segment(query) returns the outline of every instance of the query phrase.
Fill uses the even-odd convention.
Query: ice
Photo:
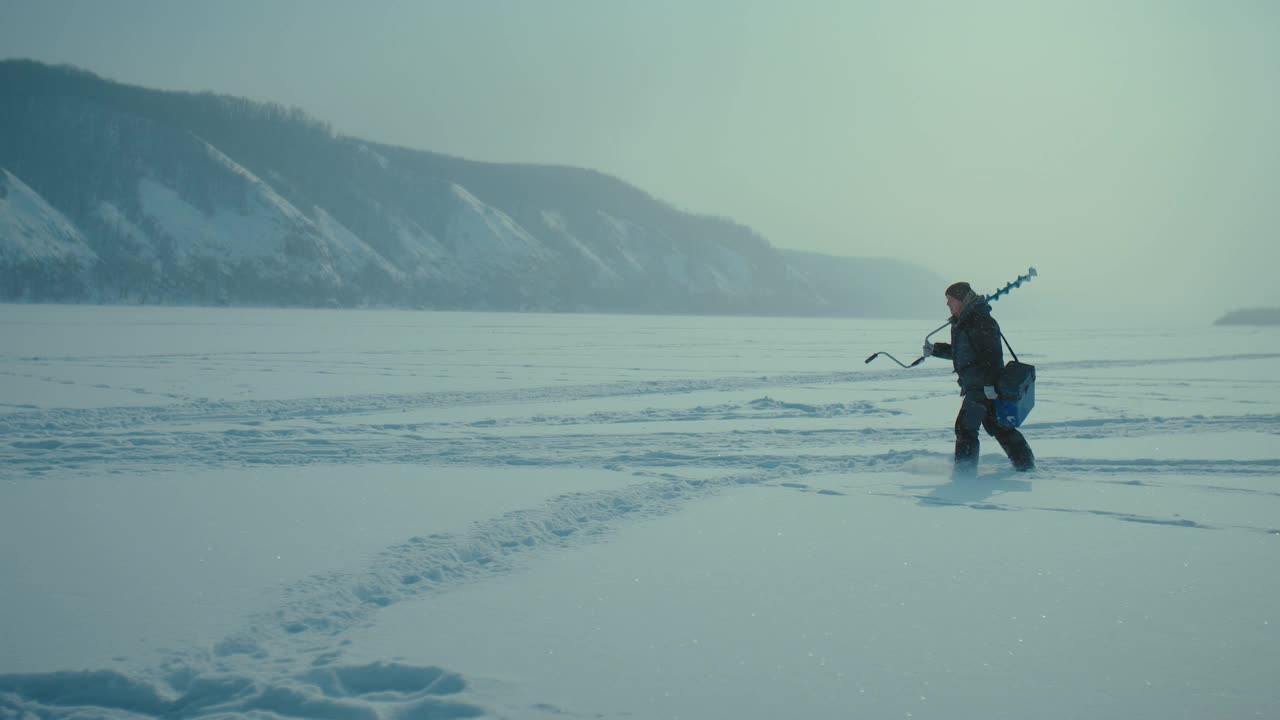
[[[908,370],[862,362],[878,349],[909,355],[931,328],[902,321],[0,305],[0,582],[0,717],[204,718],[905,717],[1271,717],[1280,710],[1273,677],[1280,664],[1275,553],[1280,546],[1279,335],[1248,328],[1004,328],[1038,372],[1037,406],[1023,429],[1040,462],[1034,474],[1016,474],[985,435],[980,477],[962,485],[948,480],[956,388],[944,361]]]

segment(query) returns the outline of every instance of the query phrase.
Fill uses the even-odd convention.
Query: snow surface
[[[96,255],[88,246],[79,230],[61,213],[51,206],[37,193],[7,170],[0,168],[0,236],[6,239],[0,245],[0,257],[13,262],[38,262],[52,260],[69,260],[86,267],[96,259]]]
[[[370,266],[375,267],[391,278],[399,280],[403,278],[404,273],[371,248],[320,206],[313,206],[312,212],[316,229],[328,242],[329,251],[340,275],[349,276],[361,271]]]
[[[221,209],[209,214],[193,206],[174,190],[150,178],[143,178],[138,186],[144,211],[173,239],[181,256],[203,256],[235,260],[277,255],[288,234],[310,224],[305,215],[280,195],[267,183],[208,143],[200,141],[209,157],[231,174],[242,178],[245,185],[246,207],[239,210]]]
[[[514,270],[533,258],[547,255],[541,243],[505,213],[482,202],[462,186],[451,183],[451,193],[456,205],[450,219],[447,234],[456,248],[456,255],[463,266],[484,265],[500,265]]]
[[[939,360],[909,371],[863,358],[880,349],[908,358],[931,327],[893,321],[0,305],[0,599],[0,718],[565,718],[1244,718],[1280,716],[1280,573],[1279,335],[1271,328],[1112,329],[1004,327],[1023,359],[1038,366],[1037,407],[1024,430],[1041,463],[1033,475],[1014,474],[987,437],[980,480],[956,486],[946,476],[957,399],[947,365]]]

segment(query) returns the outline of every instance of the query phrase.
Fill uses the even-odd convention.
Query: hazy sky
[[[1280,305],[1280,3],[1267,0],[937,0],[788,0],[0,0],[0,55],[76,65],[121,82],[166,89],[219,92],[299,107],[345,134],[477,159],[574,165],[614,174],[683,209],[733,218],[758,230],[776,246],[846,255],[904,257],[989,292],[1034,264],[1041,276],[1018,304],[1145,313],[1166,324],[1176,313],[1199,325],[1236,306]]]

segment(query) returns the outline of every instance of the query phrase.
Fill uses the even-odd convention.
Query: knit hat
[[[976,296],[969,283],[961,281],[953,284],[947,288],[945,292],[946,296],[953,298],[967,304],[973,300]]]

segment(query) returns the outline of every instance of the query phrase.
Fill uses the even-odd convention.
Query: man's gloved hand
[[[984,386],[984,394],[987,399],[992,400],[997,399],[997,394],[994,386]]]
[[[922,353],[924,357],[928,357],[932,356],[934,346],[931,342],[925,341],[923,345],[923,349]]]

